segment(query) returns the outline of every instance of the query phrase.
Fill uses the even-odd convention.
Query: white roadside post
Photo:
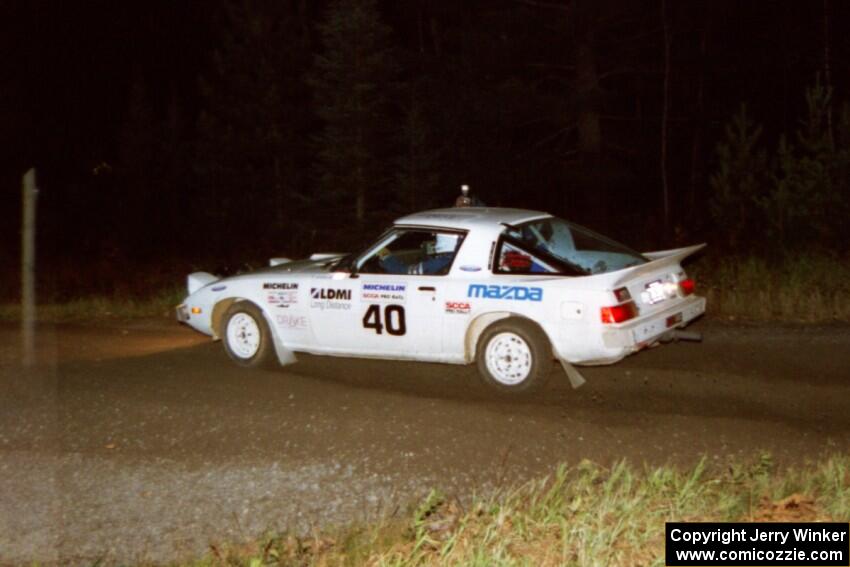
[[[22,205],[23,209],[22,224],[22,257],[21,274],[22,278],[21,299],[21,315],[22,359],[23,365],[28,367],[35,364],[35,325],[36,315],[35,292],[35,257],[36,213],[36,203],[38,191],[36,186],[35,169],[30,168],[23,177],[22,192]]]

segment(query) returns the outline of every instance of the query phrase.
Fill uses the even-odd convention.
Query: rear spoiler
[[[665,267],[678,264],[685,258],[695,253],[704,248],[707,245],[704,243],[687,247],[662,251],[649,252],[642,254],[650,260],[650,262],[614,272],[608,275],[613,276],[611,284],[612,288],[620,286],[624,282],[645,274],[657,271]]]

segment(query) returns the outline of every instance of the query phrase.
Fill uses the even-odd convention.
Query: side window
[[[398,230],[377,244],[358,261],[358,272],[369,274],[397,274],[446,275],[449,271],[455,256],[463,240],[463,235],[457,232],[420,230]]]
[[[496,256],[497,260],[494,272],[498,274],[535,274],[558,273],[558,270],[535,255],[512,244],[502,239],[499,245]]]

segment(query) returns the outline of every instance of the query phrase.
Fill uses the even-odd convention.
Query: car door
[[[450,263],[462,238],[456,234],[451,235],[456,242],[447,263],[441,262],[440,273],[427,273],[435,265],[418,254],[418,246],[436,239],[435,230],[394,231],[380,240],[352,265],[352,272],[316,276],[311,286],[311,319],[318,351],[390,358],[438,359],[442,346],[442,301]],[[378,252],[388,252],[380,257]]]
[[[427,359],[440,350],[441,313],[439,307],[440,285],[427,276],[404,275],[364,274],[360,278],[360,300],[359,304],[360,328],[356,341],[373,354],[394,358]]]

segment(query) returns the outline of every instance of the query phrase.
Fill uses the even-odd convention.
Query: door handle
[[[434,292],[436,291],[436,288],[432,286],[419,286],[418,289],[419,291]]]

